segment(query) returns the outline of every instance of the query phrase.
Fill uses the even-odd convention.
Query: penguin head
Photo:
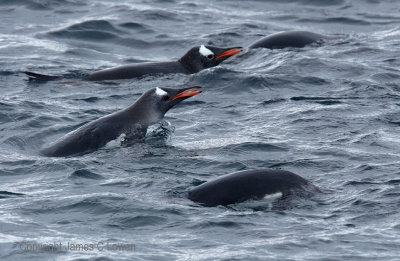
[[[198,86],[180,89],[162,88],[158,87],[148,91],[139,99],[138,104],[141,108],[140,110],[146,112],[146,124],[151,124],[155,123],[163,118],[166,112],[177,104],[184,100],[188,98],[196,95],[202,92],[202,88]]]
[[[221,48],[209,46],[202,45],[197,47],[194,47],[185,54],[179,61],[181,63],[193,73],[195,73],[207,68],[213,67],[219,65],[223,61],[232,56],[242,51],[242,47],[225,48]]]
[[[158,104],[159,108],[166,112],[177,104],[184,100],[188,98],[196,95],[202,92],[202,87],[196,86],[192,87],[185,88],[181,89],[162,88],[158,88],[160,87],[155,88],[154,94],[155,94],[158,100]]]

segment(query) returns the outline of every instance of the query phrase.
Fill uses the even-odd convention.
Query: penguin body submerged
[[[96,81],[122,79],[139,78],[148,75],[166,74],[175,73],[179,73],[188,74],[191,72],[183,66],[178,62],[164,62],[162,63],[143,63],[123,66],[102,70],[91,74],[84,77],[83,80]]]
[[[281,32],[272,34],[263,38],[252,44],[249,48],[259,48],[278,49],[282,49],[288,47],[294,47],[301,48],[313,43],[320,42],[326,39],[329,39],[329,37],[319,34],[311,32],[305,31],[289,31],[285,32]]]
[[[183,57],[176,61],[166,62],[139,63],[137,64],[128,65],[102,70],[89,74],[83,77],[84,80],[93,81],[113,80],[138,78],[151,75],[168,74],[178,73],[187,74],[192,74],[208,68],[215,67],[228,58],[242,51],[242,47],[223,48],[201,45],[190,49]],[[28,75],[29,79],[43,81],[48,81],[63,78],[60,76],[53,76],[35,73],[26,71],[25,74]]]
[[[295,191],[319,191],[319,189],[303,178],[289,171],[269,169],[260,169],[258,170],[250,170],[237,172],[221,176],[215,179],[211,180],[189,190],[188,194],[188,198],[193,201],[208,206],[228,205],[243,202],[249,200],[259,200],[269,195],[279,195],[283,198],[289,195]]]
[[[177,73],[189,74],[196,73],[204,69],[213,67],[218,65],[223,61],[231,56],[240,52],[242,47],[226,48],[221,48],[203,45],[198,47],[194,47],[187,52],[182,58],[177,61],[171,62],[149,63],[143,63],[118,67],[103,70],[84,77],[85,80],[98,81],[103,80],[126,79],[142,77],[142,76],[149,75]]]

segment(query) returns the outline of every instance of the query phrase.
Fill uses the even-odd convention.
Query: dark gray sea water
[[[89,0],[0,0],[0,178],[0,260],[400,260],[400,3],[396,0],[332,0],[208,1],[172,0],[167,1]],[[183,102],[168,112],[164,120],[150,129],[145,142],[131,147],[120,147],[118,140],[93,153],[78,157],[50,158],[39,156],[38,150],[84,123],[129,106],[145,91],[155,86],[181,88],[198,84],[206,88],[203,93]],[[226,173],[266,167],[289,170],[306,178],[326,192],[310,198],[293,199],[285,209],[276,210],[263,206],[204,207],[189,201],[183,194],[191,187]],[[177,59],[193,46],[204,44],[219,46],[246,46],[266,35],[286,30],[305,30],[338,37],[321,45],[297,49],[270,50],[264,49],[248,50],[216,67],[191,75],[174,75],[98,83],[79,80],[77,76],[104,68],[146,61],[168,61]],[[31,81],[21,72],[26,70],[53,75],[66,75],[66,79],[44,83]]]

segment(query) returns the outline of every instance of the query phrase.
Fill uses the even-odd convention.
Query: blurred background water
[[[0,0],[0,120],[1,124],[0,141],[0,255],[2,260],[399,260],[400,252],[399,177],[400,151],[400,86],[400,6],[397,0],[346,0],[192,1],[178,0],[160,1],[64,0]],[[205,86],[205,92],[182,103],[168,113],[163,121],[149,129],[146,142],[127,148],[114,141],[96,152],[79,157],[47,158],[38,155],[39,149],[84,123],[129,106],[145,91],[156,86],[178,88],[192,85]],[[206,208],[189,201],[183,195],[189,188],[226,173],[266,167],[286,169],[302,176],[329,192],[309,199],[296,199],[284,210],[233,206]],[[193,46],[206,44],[224,47],[248,45],[266,35],[286,30],[305,30],[338,37],[320,46],[274,50],[260,49],[248,50],[216,67],[193,75],[172,75],[99,83],[82,81],[76,76],[101,69],[136,62],[177,60]],[[134,244],[134,249],[116,251],[98,248],[77,251],[48,247],[39,251],[26,251],[28,244],[63,243],[61,244]],[[62,80],[43,83],[29,81],[22,72],[26,70],[47,74],[72,76]]]

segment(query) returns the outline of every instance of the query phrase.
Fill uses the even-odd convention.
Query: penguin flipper
[[[54,76],[41,74],[27,71],[24,71],[24,72],[29,78],[29,80],[49,81],[58,79],[61,77],[59,76]]]

